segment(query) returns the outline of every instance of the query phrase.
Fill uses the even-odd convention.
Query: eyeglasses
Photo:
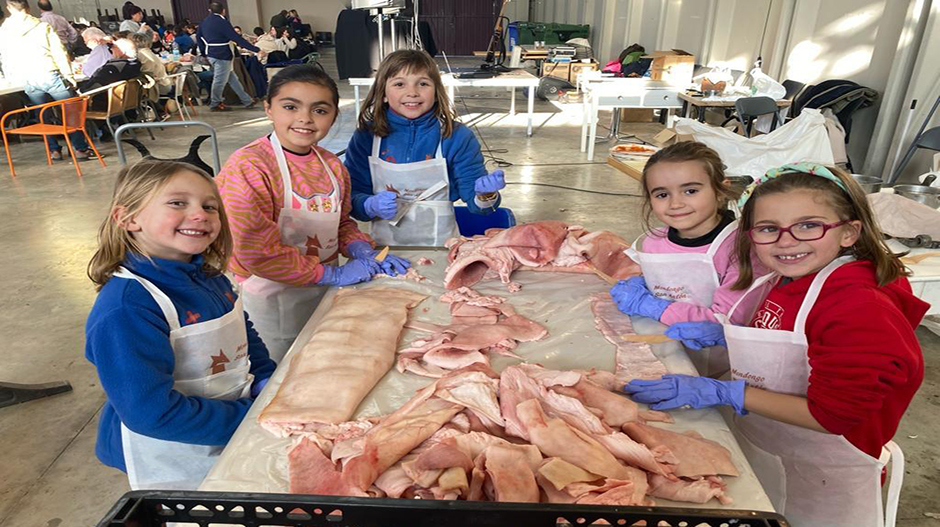
[[[843,220],[838,222],[828,224],[814,221],[799,222],[786,227],[779,227],[771,225],[764,225],[751,228],[748,232],[750,239],[756,244],[764,245],[776,243],[781,237],[784,232],[788,233],[795,239],[799,241],[813,241],[823,238],[830,229],[840,226],[849,222],[849,220]]]

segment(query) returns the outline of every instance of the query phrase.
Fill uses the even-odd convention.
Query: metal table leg
[[[537,86],[530,86],[528,92],[529,90],[528,99],[528,117],[527,132],[527,136],[531,137],[533,134],[533,127],[532,125],[533,121],[534,107],[535,93],[537,89]]]
[[[59,381],[50,383],[36,384],[24,384],[0,382],[0,408],[6,407],[57,394],[72,391],[71,385],[65,381]]]

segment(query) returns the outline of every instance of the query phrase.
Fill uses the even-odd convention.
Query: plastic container
[[[519,30],[517,26],[517,22],[513,22],[508,25],[508,29],[507,33],[508,37],[507,44],[508,42],[508,50],[511,51],[513,47],[517,44],[522,44],[519,41]]]
[[[789,523],[779,514],[753,511],[696,509],[656,507],[622,507],[422,500],[388,499],[280,494],[157,491],[137,491],[126,493],[99,523],[97,527],[157,527],[166,522],[192,522],[201,526],[216,525],[254,527],[259,525],[304,527],[317,526],[386,527],[390,526],[433,527],[493,526],[544,527],[590,525],[601,519],[609,525],[634,525],[642,520],[652,527],[663,522],[671,526],[686,525],[717,527],[724,525],[746,525],[752,527],[788,527]]]
[[[516,225],[516,220],[514,215],[510,209],[506,208],[497,208],[492,214],[486,215],[472,214],[466,206],[455,206],[455,217],[458,227],[460,235],[468,237],[484,233],[487,229],[494,228],[508,228]]]
[[[880,192],[883,182],[881,178],[856,174],[851,174],[852,178],[857,182],[866,194],[872,194]]]

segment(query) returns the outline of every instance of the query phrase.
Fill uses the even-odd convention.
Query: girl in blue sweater
[[[99,231],[99,247],[89,264],[88,273],[100,292],[86,322],[86,357],[95,365],[107,398],[99,423],[96,454],[103,463],[127,472],[132,489],[196,489],[229,439],[276,366],[243,311],[241,299],[222,273],[232,250],[232,239],[218,190],[208,174],[188,164],[162,161],[144,161],[120,170],[109,212]]]
[[[417,50],[402,50],[391,53],[382,63],[360,113],[358,127],[347,148],[345,164],[351,176],[353,217],[359,220],[372,222],[372,235],[378,245],[440,246],[457,232],[453,204],[458,199],[463,200],[472,213],[491,214],[500,203],[499,190],[505,187],[503,171],[487,174],[479,144],[471,131],[455,121],[456,115],[444,88],[437,65],[427,53]]]

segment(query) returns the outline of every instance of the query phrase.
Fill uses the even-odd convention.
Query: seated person
[[[151,42],[151,38],[144,34],[136,33],[130,36],[131,40],[136,47],[137,53],[137,58],[140,63],[142,73],[149,75],[155,82],[155,89],[159,96],[165,96],[169,94],[171,90],[171,81],[167,77],[167,72],[165,67],[161,60],[153,52],[148,46]],[[151,100],[156,100],[157,98],[152,92],[150,95]]]
[[[113,58],[110,40],[102,30],[96,27],[88,27],[81,34],[86,46],[91,50],[82,67],[82,74],[87,77],[93,76],[101,66]]]
[[[79,92],[87,92],[120,81],[133,79],[141,76],[141,64],[137,59],[138,52],[133,42],[126,38],[119,38],[114,43],[112,50],[113,58],[97,69],[93,75],[79,85]],[[97,110],[106,109],[107,104],[106,93],[104,97],[92,97],[91,108]],[[103,99],[105,104],[104,108],[95,103]]]
[[[178,27],[174,30],[174,42],[178,45],[180,54],[192,52],[195,47],[195,42],[190,31],[191,25],[182,28]]]
[[[266,56],[259,58],[264,65],[269,62],[273,63],[282,62],[287,60],[289,52],[297,46],[297,39],[292,37],[288,28],[279,28],[271,27],[268,33],[261,35],[255,43],[256,46],[266,53]],[[275,52],[281,52],[282,54]]]

